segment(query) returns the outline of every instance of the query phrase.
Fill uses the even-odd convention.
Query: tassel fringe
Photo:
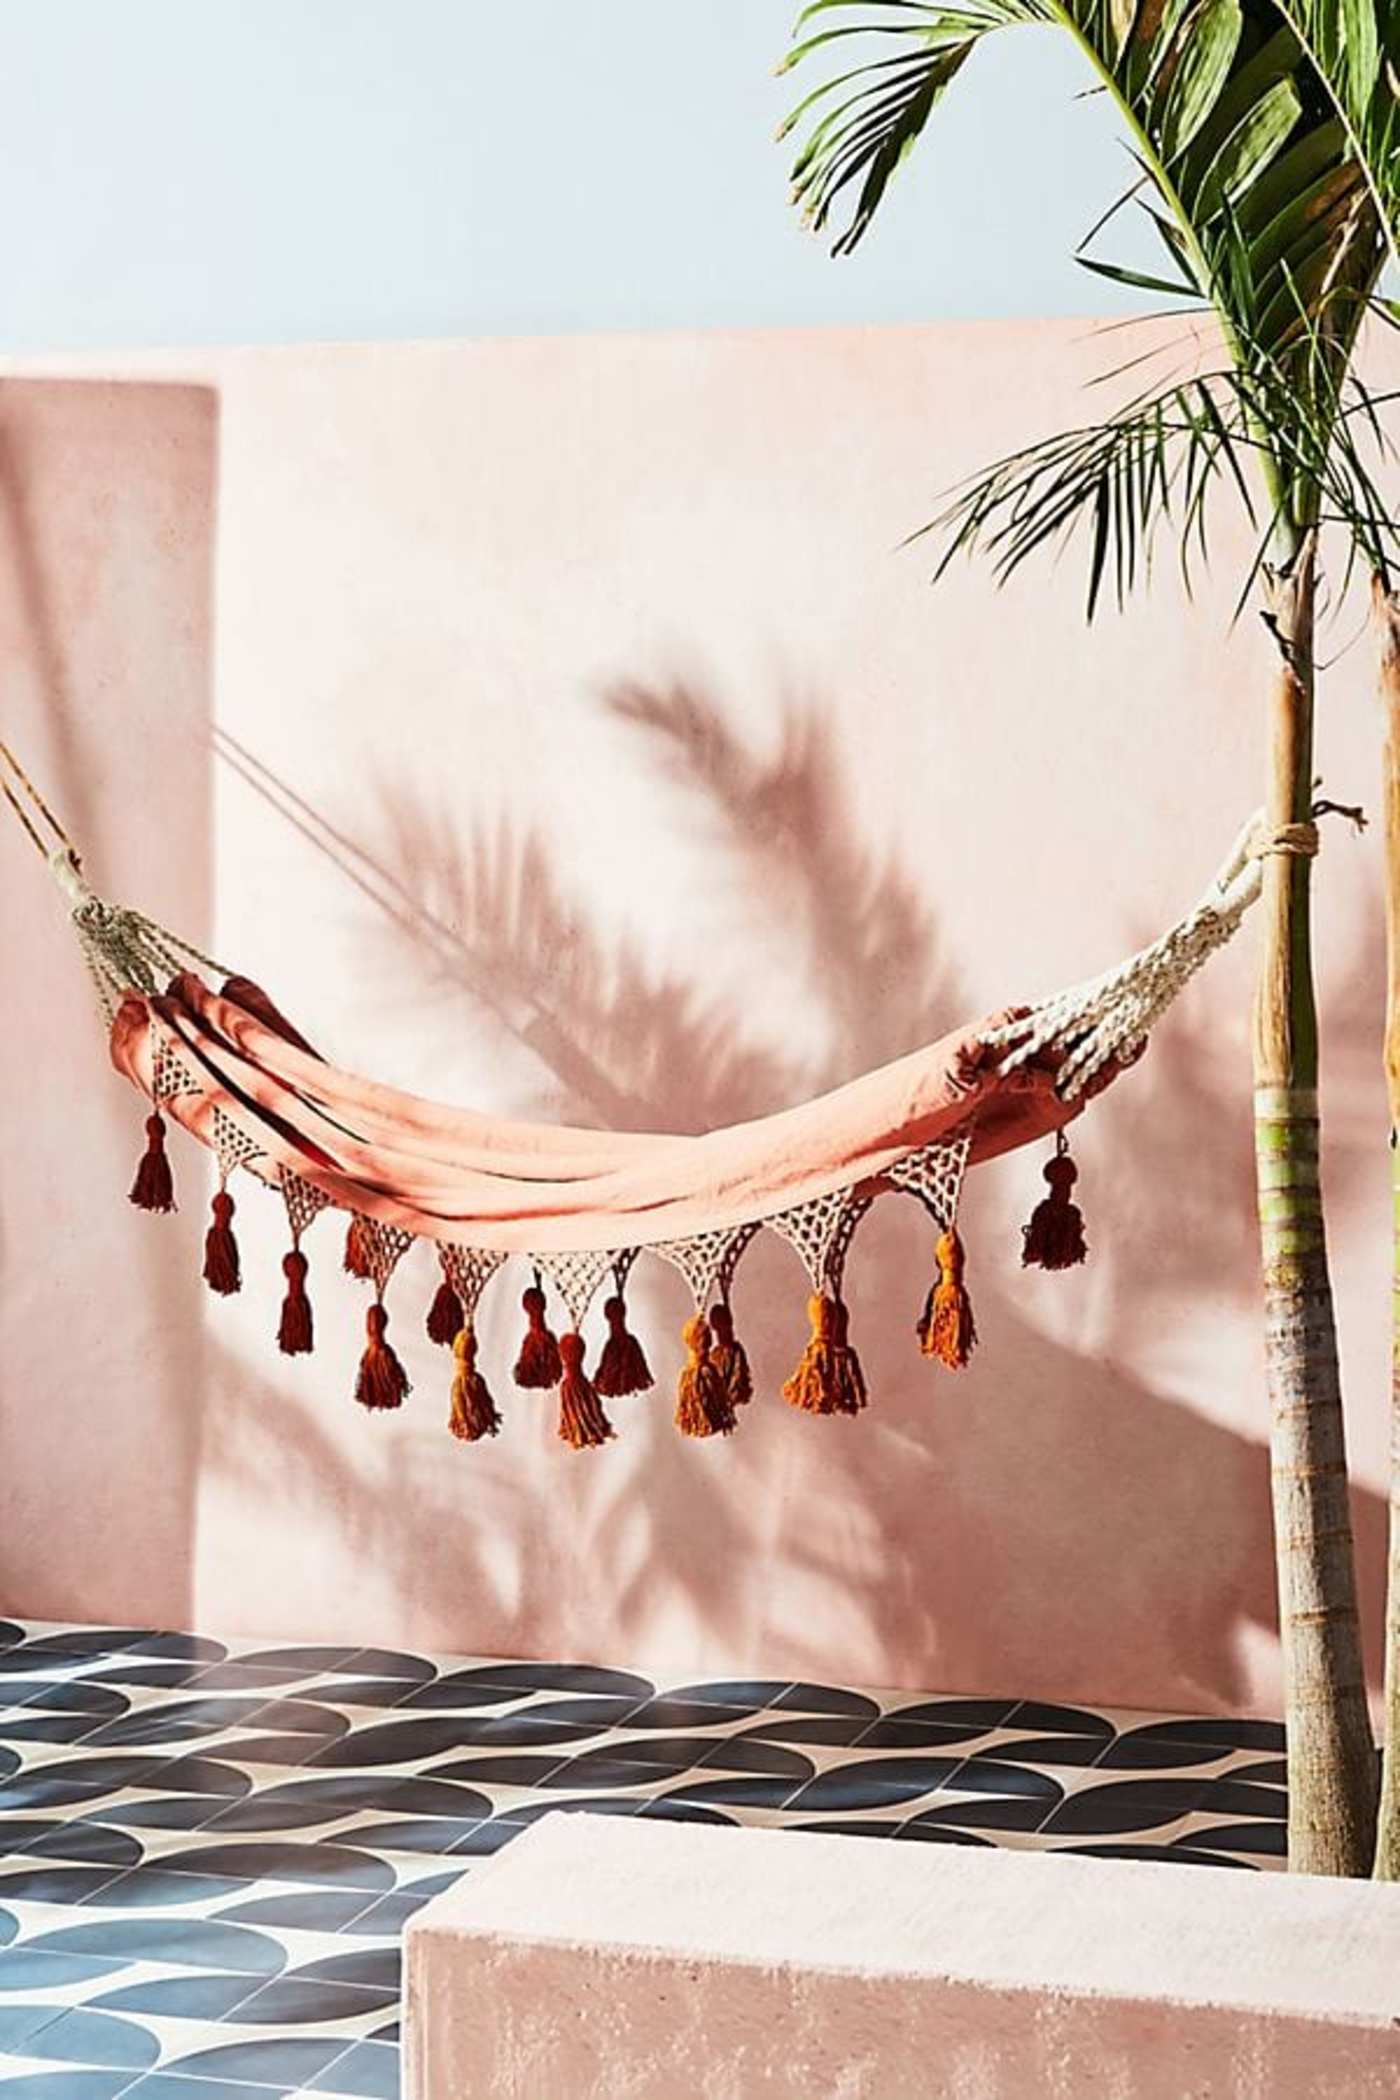
[[[748,1403],[753,1397],[753,1384],[747,1352],[735,1335],[731,1308],[725,1300],[719,1300],[709,1313],[710,1341],[710,1359],[723,1387],[730,1407],[735,1409]]]
[[[452,1343],[455,1371],[451,1392],[450,1430],[454,1437],[470,1442],[497,1435],[501,1426],[501,1420],[484,1378],[476,1367],[477,1341],[472,1322],[461,1321]]]
[[[237,1294],[241,1287],[239,1252],[232,1228],[235,1205],[227,1190],[221,1188],[212,1199],[213,1221],[206,1232],[203,1276],[210,1289],[221,1295]]]
[[[625,1397],[651,1389],[654,1382],[641,1344],[627,1327],[625,1301],[620,1293],[605,1300],[604,1312],[609,1331],[601,1353],[594,1381],[595,1392],[607,1398]]]
[[[445,1277],[440,1283],[427,1315],[426,1330],[429,1339],[437,1344],[452,1347],[464,1323],[463,1307],[455,1290]]]
[[[956,1230],[951,1228],[939,1236],[936,1253],[940,1276],[930,1293],[917,1328],[924,1354],[955,1370],[967,1366],[978,1337],[972,1307],[963,1280],[966,1254]]]
[[[410,1389],[406,1374],[386,1336],[388,1317],[386,1308],[377,1301],[366,1310],[367,1345],[360,1363],[354,1398],[370,1411],[399,1408]]]
[[[584,1371],[585,1342],[572,1330],[556,1338],[548,1324],[546,1295],[538,1272],[521,1299],[527,1323],[513,1374],[516,1385],[535,1390],[559,1389],[558,1437],[575,1449],[598,1447],[615,1436],[602,1401],[644,1392],[655,1383],[641,1343],[629,1328],[622,1288],[605,1300],[607,1335],[593,1380]],[[751,1365],[723,1298],[706,1314],[698,1311],[682,1330],[687,1359],[679,1376],[674,1420],[682,1435],[699,1438],[731,1434],[754,1392]],[[787,1403],[807,1413],[856,1415],[869,1404],[864,1372],[848,1337],[848,1308],[834,1291],[809,1298],[810,1335],[802,1357],[782,1389]],[[427,1336],[455,1354],[449,1425],[452,1435],[468,1442],[499,1434],[501,1418],[478,1364],[476,1332],[453,1283],[444,1274],[426,1316]],[[976,1322],[965,1282],[965,1250],[955,1227],[949,1227],[936,1242],[937,1277],[916,1327],[924,1354],[953,1369],[967,1366],[978,1341]],[[1055,1155],[1042,1169],[1048,1188],[1023,1230],[1022,1265],[1058,1270],[1080,1265],[1088,1256],[1082,1214],[1072,1195],[1079,1173],[1061,1132]],[[366,1313],[367,1340],[358,1371],[354,1397],[369,1410],[397,1409],[411,1389],[403,1366],[387,1339],[388,1313],[378,1297]],[[234,1231],[235,1201],[222,1184],[213,1197],[202,1271],[208,1287],[222,1296],[241,1291],[241,1259]],[[307,1291],[308,1261],[296,1241],[281,1261],[286,1284],[277,1333],[279,1349],[288,1356],[313,1353],[315,1320]],[[145,1121],[146,1144],[128,1196],[134,1206],[156,1213],[176,1209],[162,1114],[156,1106]],[[347,1224],[343,1265],[352,1276],[371,1278],[372,1248],[363,1217],[352,1214]]]
[[[283,1255],[282,1266],[287,1285],[278,1331],[279,1349],[286,1355],[310,1354],[313,1349],[313,1324],[312,1309],[305,1289],[308,1261],[297,1246]]]
[[[598,1447],[613,1437],[614,1431],[600,1403],[596,1390],[583,1371],[584,1342],[577,1333],[567,1332],[558,1339],[557,1352],[561,1367],[558,1436],[575,1449]]]
[[[352,1215],[347,1227],[342,1266],[345,1272],[362,1280],[370,1280],[372,1276],[370,1250],[366,1240],[365,1220],[357,1215]]]
[[[145,1120],[147,1147],[139,1163],[129,1195],[130,1203],[146,1211],[167,1214],[176,1210],[171,1169],[164,1145],[165,1123],[157,1109]]]
[[[710,1355],[711,1332],[709,1323],[703,1313],[698,1313],[685,1323],[682,1338],[689,1355],[679,1377],[674,1421],[682,1435],[698,1438],[731,1434],[736,1426],[736,1418],[722,1378]]]
[[[523,1293],[522,1306],[527,1318],[527,1328],[514,1370],[514,1381],[520,1388],[549,1391],[559,1384],[563,1373],[560,1345],[546,1323],[546,1299],[542,1288],[537,1282]]]
[[[1022,1265],[1058,1271],[1082,1264],[1088,1255],[1082,1213],[1070,1196],[1079,1172],[1061,1132],[1055,1156],[1041,1170],[1051,1192],[1038,1203],[1029,1222],[1023,1229]]]
[[[857,1414],[868,1404],[864,1375],[857,1356],[848,1341],[848,1314],[840,1298],[822,1294],[809,1297],[808,1306],[811,1334],[799,1366],[783,1387],[783,1397],[793,1406],[816,1415]]]

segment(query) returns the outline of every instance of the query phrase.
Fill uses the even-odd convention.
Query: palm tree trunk
[[[1375,1872],[1380,1879],[1400,1880],[1400,1149],[1400,934],[1400,596],[1388,593],[1379,579],[1375,587],[1375,606],[1381,633],[1380,690],[1385,712],[1383,780],[1387,959],[1387,994],[1385,1060],[1391,1130],[1393,1209],[1390,1528],[1386,1620],[1385,1742]]]
[[[1276,852],[1265,861],[1263,954],[1254,1018],[1255,1134],[1266,1317],[1266,1355],[1271,1417],[1271,1466],[1287,1725],[1290,1868],[1317,1873],[1360,1876],[1370,1871],[1374,1840],[1377,1776],[1361,1655],[1338,1360],[1319,1173],[1317,1029],[1311,963],[1309,859]],[[1270,830],[1307,822],[1311,816],[1315,543],[1307,534],[1273,584],[1272,620],[1281,657],[1271,707]]]

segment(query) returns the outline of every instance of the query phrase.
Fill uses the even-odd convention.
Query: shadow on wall
[[[544,838],[501,821],[466,838],[451,802],[427,806],[408,790],[382,787],[374,845],[355,843],[223,729],[216,731],[217,749],[229,765],[355,883],[389,923],[428,957],[436,979],[537,1056],[562,1115],[613,1128],[697,1131],[775,1110],[929,1041],[960,1019],[956,980],[916,888],[892,863],[878,863],[857,845],[828,727],[819,711],[790,709],[777,756],[760,761],[729,733],[720,715],[688,686],[658,692],[629,684],[607,697],[609,712],[643,732],[661,764],[709,804],[722,826],[721,848],[744,862],[745,891],[771,915],[831,1022],[828,1052],[819,1060],[799,1060],[746,1037],[738,1013],[706,996],[694,977],[652,972],[627,944],[609,945],[563,894]]]
[[[142,1105],[112,1079],[92,994],[51,884],[17,825],[4,824],[0,925],[10,982],[28,993],[8,1001],[0,1064],[8,1111],[0,1207],[0,1353],[8,1404],[0,1413],[0,1593],[7,1609],[60,1618],[116,1617],[177,1626],[189,1621],[199,1422],[204,1363],[195,1217],[170,1221],[182,1251],[155,1243],[123,1200],[141,1144]],[[0,629],[5,735],[84,851],[98,887],[180,916],[193,939],[203,938],[209,906],[211,572],[217,473],[218,401],[213,390],[192,386],[0,381]]]
[[[835,1649],[850,1680],[1205,1709],[1238,1706],[1246,1692],[1241,1636],[1275,1625],[1267,1450],[1169,1397],[1142,1369],[1147,1346],[1236,1273],[1253,1206],[1248,1130],[1209,1044],[1175,1017],[1171,1045],[1132,1077],[1133,1190],[1170,1189],[1171,1232],[1140,1232],[1136,1195],[1119,1202],[1106,1341],[1083,1350],[1049,1338],[1055,1293],[1084,1289],[1083,1277],[1022,1277],[1012,1249],[974,1250],[982,1350],[960,1379],[923,1364],[910,1331],[930,1275],[931,1231],[915,1204],[880,1203],[856,1238],[847,1284],[873,1406],[857,1423],[795,1417],[776,1396],[805,1339],[804,1284],[791,1252],[766,1235],[744,1260],[734,1298],[760,1391],[732,1441],[698,1448],[675,1436],[668,1421],[685,1300],[678,1278],[647,1262],[636,1273],[657,1393],[614,1410],[623,1441],[598,1460],[552,1452],[549,1408],[509,1388],[514,1289],[498,1283],[483,1306],[484,1350],[508,1423],[499,1444],[462,1451],[404,1423],[392,1495],[369,1496],[354,1448],[300,1412],[289,1422],[242,1363],[224,1384],[237,1413],[212,1425],[209,1454],[254,1493],[275,1474],[289,1510],[325,1497],[343,1515],[346,1543],[413,1601],[439,1588],[465,1601],[449,1635],[431,1612],[400,1635],[466,1650],[673,1663],[682,1626],[695,1664],[789,1677],[832,1675]],[[821,711],[790,708],[776,758],[756,757],[696,687],[627,684],[604,701],[703,813],[744,909],[772,913],[830,1027],[825,1056],[808,1061],[749,1038],[741,1013],[607,942],[562,897],[544,841],[502,826],[464,834],[450,807],[387,785],[370,843],[353,841],[245,748],[221,734],[221,756],[370,899],[396,950],[406,938],[471,1017],[535,1051],[563,1115],[612,1126],[693,1129],[767,1112],[905,1052],[967,1018],[939,928],[899,863],[864,851]],[[1385,1551],[1385,1505],[1364,1491],[1355,1498],[1364,1594],[1376,1594]],[[447,1402],[447,1359],[411,1342],[415,1385]],[[1360,1009],[1329,1017],[1342,1039],[1370,1026]],[[457,1466],[472,1480],[474,1522],[462,1522]],[[418,1326],[405,1264],[399,1331]],[[1017,1170],[1032,1202],[1040,1181],[1024,1159]],[[1256,1304],[1240,1290],[1235,1320],[1252,1322]]]

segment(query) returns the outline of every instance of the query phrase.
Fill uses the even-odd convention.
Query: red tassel
[[[750,1366],[745,1348],[735,1335],[731,1308],[725,1300],[719,1300],[708,1314],[711,1333],[710,1359],[723,1386],[731,1408],[738,1408],[752,1400],[753,1386]]]
[[[625,1301],[620,1293],[605,1300],[604,1313],[609,1330],[593,1382],[597,1393],[610,1398],[623,1397],[650,1389],[654,1382],[641,1345],[627,1327]]]
[[[863,1369],[848,1341],[848,1317],[844,1303],[836,1297],[814,1293],[807,1302],[812,1334],[796,1370],[783,1387],[784,1398],[793,1406],[818,1415],[857,1414],[868,1404]]]
[[[924,1353],[955,1369],[966,1367],[978,1339],[972,1307],[963,1281],[965,1254],[957,1231],[950,1227],[938,1240],[936,1252],[940,1278],[930,1293],[917,1329]]]
[[[371,1252],[367,1239],[365,1219],[357,1214],[352,1214],[347,1227],[343,1258],[343,1268],[345,1272],[362,1280],[372,1280]]]
[[[681,1337],[689,1355],[678,1382],[675,1425],[683,1435],[699,1438],[731,1434],[736,1425],[734,1411],[730,1404],[723,1381],[710,1356],[710,1326],[703,1313],[696,1313],[684,1326]]]
[[[399,1407],[410,1388],[406,1373],[386,1337],[388,1315],[385,1307],[377,1301],[368,1307],[366,1317],[367,1345],[360,1363],[355,1392],[355,1399],[368,1410],[385,1410]]]
[[[452,1434],[461,1440],[473,1441],[499,1433],[501,1421],[484,1378],[476,1368],[477,1342],[471,1321],[462,1321],[452,1343],[456,1368],[452,1387],[449,1426]]]
[[[1055,1156],[1042,1169],[1051,1192],[1039,1202],[1023,1232],[1022,1265],[1058,1271],[1082,1264],[1087,1254],[1082,1213],[1070,1196],[1079,1172],[1063,1134],[1059,1132]]]
[[[514,1382],[525,1389],[548,1390],[558,1385],[563,1374],[560,1346],[545,1322],[546,1299],[542,1288],[536,1283],[524,1291],[521,1304],[527,1316],[527,1329],[514,1370]]]
[[[427,1316],[426,1331],[430,1340],[441,1345],[452,1346],[464,1323],[463,1309],[459,1297],[445,1276],[439,1285]]]
[[[221,1295],[236,1294],[241,1288],[239,1252],[231,1227],[236,1205],[225,1189],[220,1189],[212,1199],[213,1221],[206,1232],[203,1276],[210,1289]]]
[[[611,1439],[614,1433],[593,1386],[583,1372],[584,1342],[577,1333],[567,1332],[558,1339],[557,1350],[562,1370],[558,1435],[575,1449],[596,1447]]]
[[[148,1212],[171,1213],[176,1209],[171,1171],[164,1145],[165,1122],[157,1110],[145,1120],[147,1147],[139,1163],[129,1195],[130,1203]]]
[[[278,1334],[279,1349],[286,1355],[311,1353],[313,1349],[313,1326],[312,1309],[304,1287],[309,1264],[298,1247],[294,1247],[283,1256],[282,1266],[287,1288],[281,1312]]]

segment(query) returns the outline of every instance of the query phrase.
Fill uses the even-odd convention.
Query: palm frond
[[[1380,109],[1397,0],[1179,0],[816,0],[800,17],[786,65],[806,64],[837,46],[857,59],[806,96],[790,123],[805,130],[794,169],[794,193],[811,225],[835,230],[834,251],[847,253],[864,237],[894,175],[979,42],[996,30],[1030,24],[1056,24],[1073,38],[1116,103],[1140,172],[1132,192],[1149,212],[1171,259],[1171,275],[1159,276],[1090,251],[1112,211],[1080,251],[1088,268],[1153,294],[1205,301],[1218,315],[1242,382],[1231,413],[1252,419],[1240,436],[1250,471],[1284,522],[1299,530],[1337,493],[1323,475],[1321,437],[1386,248],[1376,190],[1357,147],[1357,131],[1321,75],[1336,40],[1317,46],[1319,16],[1368,14],[1380,27],[1342,62],[1357,94]],[[1127,549],[1139,514],[1125,491],[1108,481],[1095,514],[1097,540]],[[1230,457],[1208,403],[1178,401],[1175,413],[1208,431],[1197,463]],[[1288,426],[1297,412],[1314,433],[1304,444]],[[1198,501],[1189,522],[1199,537],[1205,513]],[[1210,403],[1225,414],[1218,386]]]
[[[1271,552],[1293,481],[1311,490],[1314,523],[1341,528],[1349,564],[1358,559],[1386,578],[1400,562],[1400,530],[1375,480],[1376,464],[1389,450],[1378,411],[1395,396],[1374,397],[1353,372],[1338,376],[1325,339],[1314,329],[1307,338],[1318,368],[1309,392],[1286,412],[1279,393],[1294,390],[1298,361],[1273,366],[1255,347],[1254,364],[1243,368],[1232,362],[1137,396],[1113,415],[1016,450],[955,488],[941,511],[910,538],[942,541],[934,572],[938,579],[961,554],[981,554],[1003,583],[1034,554],[1061,550],[1078,535],[1088,541],[1086,614],[1092,620],[1110,584],[1119,606],[1150,571],[1162,532],[1174,533],[1186,590],[1206,553],[1210,499],[1221,487],[1232,496],[1253,528],[1254,550],[1240,598],[1242,604]],[[1260,501],[1257,457],[1266,443],[1275,457],[1282,436],[1282,482],[1267,505]]]
[[[919,0],[864,0],[852,19],[850,0],[814,0],[799,16],[792,46],[778,69],[782,73],[818,54],[854,42],[854,62],[823,81],[800,102],[779,129],[780,140],[805,121],[810,128],[792,167],[793,198],[807,226],[823,230],[849,186],[860,183],[845,227],[834,242],[834,253],[847,253],[857,245],[881,203],[893,175],[920,136],[933,109],[980,40],[997,28],[1044,18],[1040,0],[964,0],[962,5],[927,7]]]
[[[1345,127],[1352,155],[1363,169],[1393,257],[1400,261],[1400,0],[1274,0],[1278,10],[1306,52],[1312,68]]]

